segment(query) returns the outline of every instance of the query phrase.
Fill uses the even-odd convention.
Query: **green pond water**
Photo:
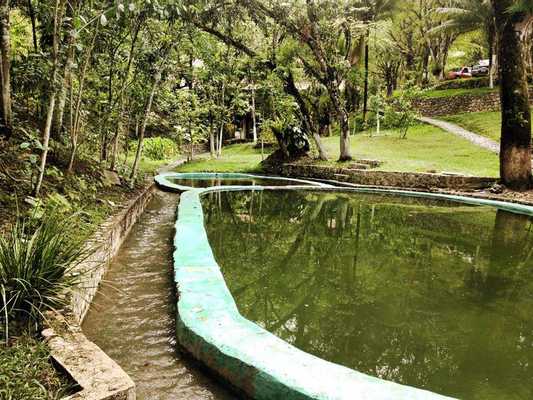
[[[533,224],[531,218],[486,207],[386,196],[300,191],[245,191],[211,193],[203,197],[206,227],[213,251],[241,313],[246,317],[304,351],[374,376],[464,399],[533,399]]]
[[[254,177],[216,178],[207,178],[201,177],[192,179],[186,178],[176,178],[168,177],[165,179],[174,184],[191,187],[200,188],[205,188],[215,186],[228,186],[230,185],[247,186],[261,185],[266,186],[276,186],[299,185],[304,185],[306,184],[288,180],[273,179]]]

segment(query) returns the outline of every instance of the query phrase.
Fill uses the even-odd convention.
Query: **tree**
[[[0,47],[1,63],[0,67],[1,99],[1,121],[0,132],[7,136],[10,135],[12,128],[12,117],[11,94],[11,55],[10,32],[10,0],[0,0]]]
[[[530,15],[521,9],[511,12],[511,7],[515,4],[513,0],[492,0],[498,35],[500,90],[502,113],[502,123],[500,157],[500,175],[503,183],[512,189],[523,190],[530,188],[532,183],[531,142],[531,117],[529,103],[528,89],[522,42],[522,36],[527,25],[530,21]]]
[[[358,8],[358,12],[366,26],[364,45],[364,77],[363,112],[363,120],[366,121],[367,112],[368,110],[369,88],[369,45],[371,29],[373,29],[378,21],[389,17],[396,4],[396,0],[360,0],[356,5]]]
[[[46,167],[52,123],[57,97],[58,89],[58,78],[60,66],[60,43],[61,27],[63,20],[66,0],[56,0],[55,5],[52,10],[53,16],[52,48],[50,56],[52,65],[50,79],[50,87],[48,95],[48,101],[46,119],[42,134],[42,143],[43,149],[41,155],[39,167],[39,173],[34,190],[34,196],[39,196]]]
[[[494,12],[490,0],[474,0],[466,2],[459,0],[453,0],[445,7],[439,8],[438,11],[446,15],[447,19],[441,28],[454,30],[458,32],[466,32],[473,31],[480,28],[484,33],[487,42],[489,62],[489,85],[492,89],[494,85],[494,61],[496,38],[496,29],[494,17]]]

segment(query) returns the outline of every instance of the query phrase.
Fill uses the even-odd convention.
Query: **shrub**
[[[403,91],[397,96],[387,103],[385,108],[384,123],[385,128],[399,130],[400,138],[404,139],[407,135],[408,129],[416,123],[417,119],[417,113],[413,105],[413,99],[417,97],[418,93],[414,88],[408,88]]]
[[[143,145],[144,151],[144,155],[149,158],[153,160],[163,160],[168,159],[174,157],[178,154],[178,150],[175,142],[168,138],[156,137],[151,138],[146,138]]]
[[[489,77],[480,77],[478,78],[461,79],[449,80],[445,81],[438,84],[432,89],[434,90],[463,89],[472,89],[485,87],[489,86]]]
[[[33,217],[23,219],[19,217],[8,233],[0,238],[0,321],[7,341],[10,326],[38,328],[46,310],[56,310],[65,306],[68,300],[69,290],[80,281],[81,274],[74,271],[76,266],[89,254],[83,244],[85,239],[77,233],[76,215],[66,218],[55,211],[44,214],[35,227],[31,225],[36,223]]]

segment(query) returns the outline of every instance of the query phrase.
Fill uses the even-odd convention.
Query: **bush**
[[[179,153],[175,142],[168,138],[156,137],[151,138],[145,138],[143,146],[144,155],[152,160],[162,160],[169,159],[175,157]]]
[[[38,328],[45,311],[59,309],[67,305],[69,290],[80,281],[81,274],[73,270],[88,254],[83,244],[85,239],[77,234],[76,215],[66,218],[55,211],[44,214],[37,226],[31,226],[36,223],[34,217],[23,219],[19,218],[9,232],[0,238],[0,321],[6,341],[11,328]]]
[[[407,88],[394,98],[387,103],[385,107],[385,113],[383,123],[385,128],[397,130],[399,131],[399,135],[402,139],[406,138],[409,128],[415,124],[417,120],[417,113],[413,105],[413,99],[418,96],[417,90],[413,88]]]
[[[434,86],[433,90],[463,89],[472,89],[485,87],[489,86],[489,77],[480,77],[478,78],[458,79],[452,80],[448,80],[440,83]]]

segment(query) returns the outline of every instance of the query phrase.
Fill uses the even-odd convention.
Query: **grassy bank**
[[[384,162],[378,170],[409,172],[449,172],[480,176],[498,176],[498,156],[480,148],[463,139],[436,128],[425,125],[418,125],[410,129],[406,139],[399,139],[397,132],[389,131],[384,131],[378,136],[369,137],[368,131],[351,137],[351,144],[352,154],[355,159],[375,159]],[[339,155],[339,141],[337,137],[324,138],[325,144],[332,159],[337,159]],[[329,160],[327,164],[338,164]]]
[[[262,159],[261,154],[261,149],[256,149],[253,144],[249,143],[237,144],[228,146],[223,148],[221,157],[217,158],[205,157],[205,156],[176,168],[176,172],[257,172],[261,170],[260,163]],[[273,149],[265,149],[264,154],[266,158]]]
[[[439,90],[435,89],[423,91],[420,96],[423,98],[442,98],[460,96],[469,95],[478,96],[483,95],[489,93],[494,93],[498,91],[498,88],[494,88],[482,87],[483,88],[466,89],[464,88]]]
[[[382,161],[383,165],[379,169],[384,171],[443,172],[450,172],[481,176],[498,176],[498,157],[491,153],[474,145],[463,139],[447,133],[439,129],[425,125],[418,125],[410,129],[406,139],[398,139],[398,132],[384,131],[378,136],[370,136],[369,132],[364,132],[351,137],[351,147],[354,158],[359,159],[374,159]],[[205,158],[189,163],[178,168],[177,172],[256,172],[260,170],[261,152],[250,144],[238,144],[224,148],[222,157],[217,159]],[[323,141],[331,159],[323,164],[337,165],[336,161],[339,156],[339,138],[336,136],[323,138]],[[339,166],[346,165],[339,162]]]
[[[486,112],[468,113],[453,115],[442,117],[445,120],[456,124],[468,130],[491,139],[495,141],[499,142],[501,133],[501,112],[497,111],[498,112]]]

